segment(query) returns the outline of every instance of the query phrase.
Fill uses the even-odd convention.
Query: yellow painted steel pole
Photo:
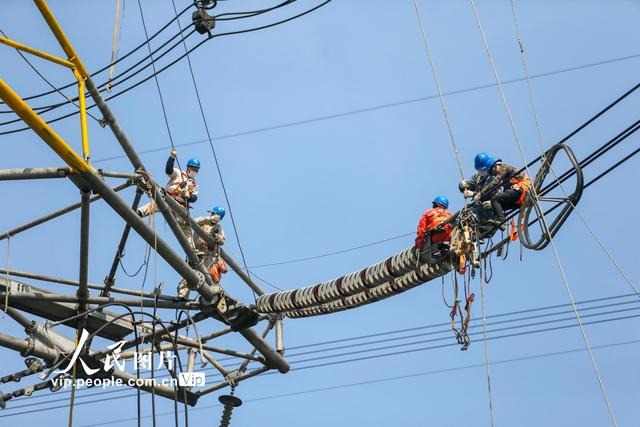
[[[13,40],[0,36],[0,42],[6,45],[22,51],[26,52],[44,59],[72,69],[73,69],[77,66],[75,64],[67,60],[58,57],[28,46]]]
[[[77,74],[74,69],[74,73],[78,79],[79,106],[80,116],[81,133],[82,147],[84,160],[88,163],[90,158],[89,140],[88,133],[87,116],[87,112],[85,94],[85,79]]]
[[[43,119],[36,114],[22,98],[18,95],[0,78],[0,98],[30,127],[75,171],[80,172],[88,172],[94,169],[86,163]]]
[[[45,20],[56,38],[68,57],[69,61],[73,62],[81,76],[85,78],[89,76],[87,70],[64,33],[64,32],[47,4],[45,0],[34,0],[34,2],[40,11]]]

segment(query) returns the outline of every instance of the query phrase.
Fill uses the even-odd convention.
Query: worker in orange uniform
[[[176,149],[172,148],[170,155],[166,163],[165,172],[169,178],[166,187],[166,193],[182,206],[187,207],[196,201],[198,196],[198,186],[195,178],[200,169],[200,161],[195,157],[188,160],[186,172],[174,167],[177,155]],[[190,224],[186,221],[178,214],[176,214],[176,219],[181,230],[193,247],[193,242]],[[138,208],[137,212],[140,217],[144,217],[155,214],[156,209],[156,205],[153,199],[150,202]]]
[[[193,221],[204,230],[204,231],[215,243],[215,247],[210,247],[208,243],[199,235],[195,235],[195,244],[196,252],[207,270],[208,270],[215,285],[218,286],[221,280],[221,276],[227,272],[227,265],[221,257],[220,250],[225,241],[225,235],[220,223],[226,212],[223,206],[217,205],[208,211],[209,215],[197,217]],[[188,283],[184,278],[180,280],[178,287],[178,299],[187,301],[190,289]]]
[[[484,173],[489,175],[491,179],[484,187],[473,196],[473,201],[477,203],[499,188],[502,188],[502,192],[495,193],[490,196],[490,202],[495,214],[495,219],[487,221],[502,229],[506,229],[506,219],[505,210],[516,209],[523,205],[526,199],[527,192],[531,185],[531,180],[524,172],[520,172],[513,166],[506,163],[503,163],[501,159],[488,156],[481,162],[476,161],[476,168],[479,173]]]
[[[451,224],[444,225],[441,230],[431,231],[453,215],[448,209],[449,203],[447,196],[439,195],[432,201],[432,208],[428,209],[422,216],[419,222],[415,242],[415,246],[420,255],[420,260],[429,264],[433,263],[439,254],[441,258],[444,251],[448,251],[448,243],[450,239],[452,228]]]

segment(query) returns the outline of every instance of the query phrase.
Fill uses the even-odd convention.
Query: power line
[[[111,62],[107,65],[89,75],[93,77],[107,70],[113,65],[117,64],[124,60],[145,46],[146,41],[140,44],[124,55],[112,63]],[[53,90],[34,95],[29,96],[22,98],[26,101],[46,96],[74,86],[78,83],[75,81],[60,87],[54,88]],[[149,42],[154,39],[174,22],[175,17],[168,22],[149,38]],[[180,17],[193,6],[194,2],[182,10],[179,14]],[[0,111],[0,113],[12,113],[11,109],[6,111]],[[0,105],[5,104],[3,101],[0,101]],[[37,106],[34,110],[38,110]]]
[[[192,25],[191,22],[189,25],[163,43],[151,53],[141,59],[133,65],[97,87],[101,89],[107,88],[112,81],[119,79],[150,58],[154,61],[151,55],[156,53],[167,45],[171,41],[180,35]],[[94,77],[122,61],[146,45],[148,41],[145,41],[117,60],[91,74]],[[175,21],[179,23],[179,17],[181,16],[197,2],[194,2],[181,11],[172,19],[159,30],[150,37],[145,33],[146,39],[150,42],[157,36],[167,28]],[[45,96],[71,87],[76,84],[72,82],[59,88],[52,86],[53,90],[30,96],[23,98],[25,100],[30,100]],[[255,15],[238,17],[233,19],[247,18],[261,14],[282,7],[297,0],[289,0],[271,8],[249,12],[239,12],[242,13],[251,13],[255,12]],[[44,106],[34,107],[31,109],[45,113],[65,105],[67,103],[58,103]],[[156,60],[175,48],[180,43],[176,43],[166,52],[156,59]],[[13,110],[3,110],[0,114],[6,114],[13,113]],[[136,75],[148,67],[149,64],[144,67],[132,75]],[[0,123],[2,125],[17,122],[13,121]],[[188,37],[195,32],[192,31],[189,35],[184,38]],[[0,105],[5,102],[0,101]],[[77,96],[74,101],[78,100]],[[227,15],[223,14],[218,16]],[[228,20],[223,18],[222,20]]]
[[[129,76],[123,78],[121,77],[147,60],[152,54],[156,53],[175,38],[181,35],[181,33],[177,34],[157,48],[150,54],[146,56],[135,64],[114,77],[111,81],[100,84],[97,89],[101,92],[106,92],[108,84],[111,89],[125,82],[139,74],[149,67],[155,64],[155,62],[164,56],[179,45],[180,42],[195,33],[195,28],[167,50],[159,55],[153,60]],[[68,103],[59,103],[44,107],[40,107],[40,109],[33,109],[41,115],[66,105]],[[51,124],[78,114],[77,110],[56,118],[47,120],[46,123]],[[24,127],[0,133],[0,135],[11,134],[30,129],[29,127]],[[19,122],[22,120],[18,118],[4,122],[0,122],[0,127],[13,123]],[[105,98],[105,100],[113,99],[124,92],[119,93]],[[87,105],[87,110],[94,108],[95,104]],[[151,74],[145,81],[155,76],[155,74]],[[75,97],[71,100],[75,101],[79,99]],[[112,82],[121,79],[123,79],[112,84]]]
[[[273,263],[261,264],[249,267],[249,268],[254,269],[267,267],[288,264],[317,259],[344,253],[349,252],[368,247],[391,241],[410,236],[414,235],[416,233],[406,233],[401,235],[400,235],[376,241],[356,246],[345,249],[335,251],[312,256],[287,260]]]
[[[301,258],[290,259],[282,261],[255,265],[248,268],[255,269],[288,264],[319,259],[353,251],[410,236],[415,233],[411,232],[364,244],[344,249]],[[621,142],[640,128],[640,121],[637,126],[633,127],[633,125],[624,132],[619,135],[625,138],[615,138],[605,145],[608,147],[604,150],[601,148],[593,152],[599,154],[595,155],[593,153],[580,163],[583,168],[597,159],[613,147]],[[640,149],[637,149],[612,166],[585,185],[585,189],[628,160],[640,152]],[[517,210],[510,215],[513,216],[517,215]],[[548,190],[555,188],[555,186],[551,186]]]
[[[417,348],[396,351],[373,355],[364,356],[341,360],[321,363],[299,367],[293,366],[291,371],[298,371],[338,365],[346,363],[358,362],[411,353],[437,349],[458,346],[457,342],[450,342],[448,343],[440,344]],[[510,338],[560,330],[576,327],[576,324],[570,324],[543,328],[530,331],[516,332],[497,336],[493,336],[486,338],[489,340]],[[56,406],[37,409],[33,409],[0,416],[0,418],[6,418],[38,412],[66,408],[65,404]],[[616,321],[627,320],[640,317],[640,313],[635,315],[619,316],[615,318],[603,319],[584,322],[584,325],[590,325],[601,324]],[[76,406],[88,405],[95,403],[104,402],[104,399],[99,398],[93,400],[76,403]],[[114,397],[110,397],[111,400],[133,397],[135,393]],[[99,392],[86,397],[91,397],[102,394],[104,392]],[[302,363],[306,361],[312,361],[311,360],[299,361],[295,363]],[[425,339],[424,343],[431,342]],[[484,364],[479,364],[479,366],[484,366]],[[574,318],[567,318],[571,320]]]
[[[161,73],[171,67],[211,39],[224,36],[242,34],[261,30],[274,27],[299,18],[312,12],[322,7],[333,0],[325,0],[325,1],[310,9],[288,18],[272,23],[248,29],[217,33],[199,42],[182,55],[172,61],[152,74],[126,88],[115,94],[105,98],[105,102],[116,98],[143,84],[155,76]],[[151,65],[147,64],[139,70],[127,77],[111,85],[111,88],[117,87],[141,72]],[[77,112],[73,112],[47,121],[45,122],[49,124],[59,121],[77,114]],[[0,135],[6,135],[24,131],[30,129],[29,126],[8,131],[0,132]],[[172,45],[166,52],[157,56],[156,61],[182,43],[182,39]],[[186,39],[195,32],[195,29],[182,38]],[[87,109],[95,107],[95,103],[87,107]],[[114,80],[120,77],[122,73],[115,77]],[[143,61],[142,59],[138,64]]]
[[[217,141],[228,139],[292,127],[345,117],[415,103],[435,99],[439,96],[436,94],[389,103],[328,115],[321,116],[264,127],[222,135],[216,137]],[[530,76],[531,79],[540,78],[607,64],[631,59],[640,58],[640,54],[638,54],[589,64],[537,74]],[[443,96],[449,96],[477,91],[495,87],[495,83],[466,88],[447,92],[443,92]],[[207,143],[208,139],[200,139],[176,144],[176,147],[195,145]],[[92,161],[95,163],[123,158],[123,154],[117,156],[105,157]],[[147,154],[163,150],[164,148],[159,147],[151,149],[138,151],[139,154]],[[508,84],[525,81],[525,77],[503,81],[502,84]]]
[[[361,354],[393,349],[400,347],[407,347],[417,345],[443,341],[448,342],[445,346],[456,346],[458,342],[451,342],[451,328],[435,332],[427,333],[422,335],[447,334],[447,336],[418,340],[407,343],[382,346],[369,349],[362,349],[344,352],[336,354],[312,357],[300,360],[291,361],[293,363],[303,363]],[[560,319],[546,320],[542,320],[522,325],[504,326],[487,331],[493,334],[500,332],[533,327],[570,321],[574,318],[570,317],[565,317]],[[594,313],[583,316],[588,318],[633,311],[638,311],[639,307],[614,310],[602,313]],[[518,336],[537,333],[555,329],[542,329],[537,331],[528,331],[517,333],[517,335],[509,335],[504,337]],[[563,325],[555,328],[562,329],[566,327],[574,327],[578,324]],[[482,331],[469,333],[470,336],[477,336],[482,334]],[[555,316],[556,313],[542,316],[536,316],[542,318]],[[377,343],[383,343],[395,340],[393,339],[381,340]],[[629,317],[609,319],[612,321],[626,319]],[[507,321],[507,323],[517,322],[521,321],[521,319]],[[287,357],[291,358],[300,355],[290,355]],[[378,355],[370,356],[375,359]],[[640,317],[639,314],[632,317]],[[405,354],[400,352],[394,354]],[[605,322],[599,320],[595,322]],[[411,349],[406,352],[411,352]]]
[[[516,7],[515,0],[510,0],[511,8],[517,42],[519,49],[523,71],[526,79],[532,113],[539,143],[543,156],[546,151],[539,118],[530,78],[529,75],[524,46],[520,32]],[[563,186],[558,182],[559,187],[567,200],[582,222],[587,230],[591,235],[618,271],[621,276],[630,288],[634,291],[636,295],[640,296],[637,289],[606,247],[604,243],[595,232],[577,207],[571,201]],[[553,166],[549,164],[550,170],[557,182],[558,177]]]
[[[288,347],[289,352],[291,350],[338,343],[389,335],[397,333],[409,332],[424,329],[428,329],[438,327],[450,326],[450,321],[433,324],[395,330],[340,339],[302,345],[292,347]],[[561,308],[565,308],[571,305],[567,303],[559,304],[520,310],[509,312],[485,316],[489,319],[493,319],[530,313],[538,311],[542,311]],[[578,305],[582,305],[613,300],[635,296],[632,294],[622,294],[613,296],[584,300],[577,302]],[[472,322],[480,319],[473,317]],[[634,300],[629,302],[636,302]]]
[[[395,337],[365,342],[315,350],[306,352],[300,352],[288,355],[289,359],[329,351],[341,350],[353,347],[387,343],[395,341],[440,334],[446,334],[447,336],[393,345],[355,351],[294,361],[296,364],[305,362],[321,360],[370,352],[442,341],[451,341],[450,322],[444,322],[435,324],[346,338],[345,339],[328,341],[294,347],[290,347],[289,350],[324,346],[328,344],[380,337],[400,333],[433,328],[445,327],[444,329],[400,337]],[[569,310],[565,310],[529,316],[521,316],[529,313],[571,307],[568,303],[538,307],[487,316],[488,319],[495,319],[513,316],[520,316],[513,319],[500,320],[489,323],[490,326],[507,325],[528,320],[551,318],[573,312]],[[584,317],[597,317],[631,311],[639,308],[613,310],[613,308],[629,305],[637,306],[640,302],[634,297],[631,301],[621,301],[589,307],[581,308],[581,311],[589,311],[603,309],[609,309],[609,311],[590,314]],[[569,321],[573,319],[571,316],[566,318],[536,322],[524,325],[506,326],[493,329],[490,333],[501,332]],[[625,294],[579,301],[577,305],[583,305],[612,301],[633,297],[633,294]],[[56,399],[34,403],[34,399],[51,397],[48,395],[31,396],[28,403],[14,407],[14,409],[63,401],[67,398]],[[110,394],[131,391],[127,388],[115,390],[105,391],[79,397],[83,398],[90,398],[100,394]],[[449,343],[443,346],[456,346],[456,343]],[[234,358],[222,358],[218,361],[226,361]],[[204,371],[216,371],[211,367]],[[470,335],[477,335],[481,332],[474,332]],[[477,322],[479,318],[473,318],[473,322]],[[478,325],[472,325],[471,329],[475,329]],[[596,322],[612,321],[605,319]],[[297,369],[306,369],[310,367],[302,367]],[[561,325],[560,329],[566,327]],[[522,334],[517,332],[516,336]],[[335,363],[344,363],[340,361]]]
[[[45,77],[19,49],[15,49],[16,52],[27,64],[42,80],[56,92],[66,99],[67,101],[75,106],[79,109],[79,105],[73,100],[66,96],[63,92],[59,90]],[[100,121],[94,116],[88,112],[86,113],[97,122]],[[0,28],[0,33],[6,38],[8,38],[7,34]],[[0,111],[0,113],[14,113],[11,109],[6,111]],[[67,106],[67,103],[62,104]]]
[[[298,396],[308,394],[369,385],[387,382],[412,379],[420,377],[453,372],[484,367],[484,365],[478,363],[426,371],[422,371],[409,374],[380,378],[364,381],[355,382],[292,392],[265,396],[255,398],[243,399],[244,403]],[[558,356],[579,353],[584,351],[584,348],[571,349],[553,352],[543,353],[513,358],[497,360],[492,362],[492,366],[501,365]],[[595,346],[592,349],[603,349],[636,344],[640,343],[640,340],[625,341]],[[86,424],[80,427],[94,427],[129,421],[136,418],[121,418],[90,424]],[[211,405],[198,406],[190,411],[197,411],[214,408],[223,406],[219,404],[213,404]],[[159,413],[158,416],[171,415],[172,412]],[[143,416],[144,419],[150,416]]]
[[[245,12],[231,12],[219,14],[214,16],[215,21],[225,21],[243,19],[254,17],[265,13],[282,7],[293,3],[298,0],[287,0],[280,3],[275,6],[268,8]],[[224,18],[225,16],[229,16],[229,18]]]
[[[293,3],[298,0],[288,0],[270,8],[248,12],[235,12],[214,16],[216,20],[222,21],[235,19],[248,18],[262,14],[269,11],[275,10],[283,6]],[[123,56],[96,71],[91,74],[92,78],[103,72],[109,70],[111,66],[118,64],[145,46],[148,41],[144,41]],[[198,2],[194,1],[179,12],[177,17],[172,18],[150,37],[146,36],[149,42],[153,40],[188,10]],[[68,88],[75,86],[76,82],[72,82],[57,88],[52,85],[52,90],[29,96],[22,98],[26,101],[43,97]],[[151,55],[147,55],[133,66],[126,70],[118,74],[112,79],[98,86],[100,88],[105,88],[111,80],[118,79],[125,75],[134,68],[148,59]],[[34,111],[46,110],[47,113],[51,107],[56,108],[67,104],[53,104],[45,106],[33,107]],[[227,19],[223,18],[219,19],[220,16],[229,15],[234,15],[237,14],[252,14],[250,15]],[[169,42],[181,34],[182,31],[172,37],[158,48],[155,53]],[[3,110],[0,114],[7,113],[13,113],[13,110]],[[1,100],[0,105],[5,104]]]

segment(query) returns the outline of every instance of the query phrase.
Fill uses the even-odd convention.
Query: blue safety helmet
[[[475,169],[479,171],[490,171],[497,161],[502,161],[498,158],[492,157],[485,153],[478,153],[475,158]]]
[[[187,167],[191,167],[196,169],[200,169],[200,162],[197,157],[193,157],[189,159],[187,163]]]
[[[226,212],[224,207],[219,205],[215,205],[217,206],[212,207],[210,211],[210,212],[220,216],[220,219],[224,218]]]
[[[474,165],[476,170],[480,171],[482,170],[486,170],[486,166],[487,160],[491,158],[490,157],[487,153],[481,152],[476,155],[474,161]]]
[[[442,195],[438,195],[433,201],[433,205],[437,205],[447,209],[449,205],[449,201],[448,198]]]
[[[488,170],[491,174],[491,171],[493,167],[497,162],[501,162],[502,160],[498,158],[490,157],[486,162],[486,170]]]

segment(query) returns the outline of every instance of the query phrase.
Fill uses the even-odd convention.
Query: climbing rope
[[[4,314],[6,314],[9,306],[8,301],[9,303],[9,296],[11,289],[11,285],[9,273],[10,269],[10,256],[11,248],[10,244],[11,236],[7,236],[7,245],[6,268],[6,288],[5,293],[4,310]]]
[[[73,419],[74,407],[76,387],[77,371],[77,365],[75,362],[72,368],[72,386],[71,391],[69,411],[68,422],[68,427],[72,427],[73,423]],[[76,331],[75,347],[78,346],[80,334],[80,330]]]
[[[480,281],[481,300],[483,331],[484,361],[487,380],[487,385],[489,405],[489,409],[491,424],[492,427],[494,426],[494,416],[492,395],[491,384],[490,363],[488,345],[487,333],[486,310],[485,304],[484,285],[485,285],[483,277]]]
[[[111,83],[115,69],[115,65],[119,51],[117,48],[117,42],[121,39],[122,29],[122,23],[120,23],[120,10],[121,0],[116,0],[116,6],[115,21],[113,33],[111,60],[109,70],[109,77],[107,85],[107,90],[111,93]],[[124,20],[125,5],[125,1],[123,0],[122,3],[122,17]]]
[[[613,426],[617,427],[617,423],[609,399],[608,395],[601,377],[585,330],[580,316],[578,312],[568,280],[557,250],[553,236],[550,235],[549,238],[553,251],[556,260],[578,324],[583,339],[593,367],[596,378],[604,398],[611,420]],[[475,0],[469,0],[471,5],[476,22],[478,26],[487,55],[502,99],[517,146],[528,173],[531,177],[522,145],[512,116],[506,98],[486,37],[476,6]],[[546,232],[549,233],[549,231],[544,213],[541,211],[540,219]],[[539,198],[533,185],[531,193],[534,198],[534,203],[539,203]]]
[[[421,30],[423,39],[429,62],[434,78],[438,95],[445,119],[450,137],[457,164],[461,175],[461,179],[465,179],[461,158],[459,152],[453,132],[446,106],[439,81],[438,75],[435,67],[426,31],[422,19],[417,0],[413,0],[414,5]],[[466,206],[466,199],[465,204]]]
[[[163,97],[156,70],[155,61],[154,61],[143,11],[140,0],[137,1],[139,9],[147,46],[152,67],[154,79],[159,98],[164,120],[165,125],[172,150],[176,150],[170,127]],[[184,204],[187,210],[187,223],[189,227],[189,235],[185,236],[193,246],[193,240],[191,236],[191,219],[189,214],[189,201],[185,199]],[[176,153],[176,162],[180,171],[186,175],[186,171],[182,169],[180,162]],[[182,221],[177,214],[176,216],[177,221]],[[183,181],[181,182],[185,183],[185,178],[182,177]],[[178,17],[176,12],[176,14],[176,20]]]
[[[191,61],[188,48],[183,38],[182,43],[184,48],[189,70],[201,116],[203,123],[218,175],[229,212],[229,216],[231,220],[232,226],[245,271],[250,278],[252,273],[248,268],[245,255],[241,244],[239,235],[229,196],[226,188],[217,154],[214,146],[212,137],[202,103]],[[176,16],[176,22],[180,30],[182,29],[178,16],[178,12],[174,0],[172,0],[173,9]],[[251,289],[255,303],[258,297],[252,287]],[[214,8],[217,5],[215,1],[208,9]]]

